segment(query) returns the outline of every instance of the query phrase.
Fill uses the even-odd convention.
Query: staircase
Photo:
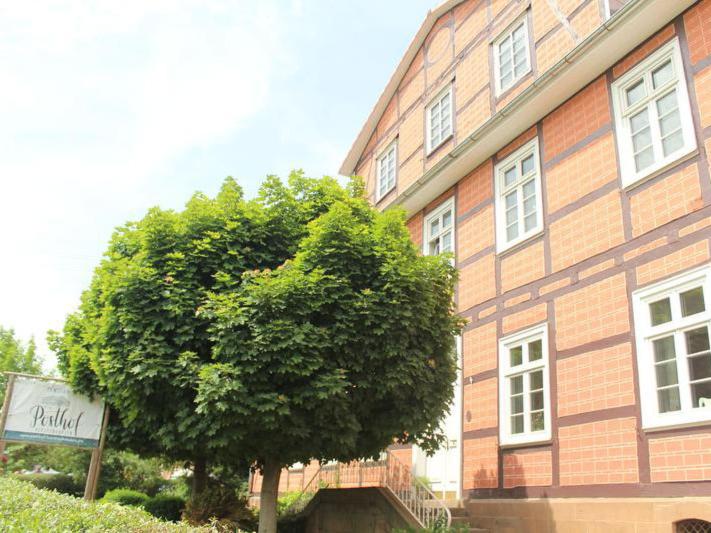
[[[409,517],[413,525],[425,528],[449,526],[463,533],[489,533],[487,529],[471,528],[468,514],[465,508],[459,506],[451,507],[449,503],[437,498],[429,488],[413,475],[409,467],[396,458],[394,454],[388,452],[382,460],[346,463],[332,463],[321,466],[304,488],[299,496],[289,508],[287,512],[296,513],[302,512],[320,488],[354,488],[377,487],[384,490],[391,504],[405,512]]]

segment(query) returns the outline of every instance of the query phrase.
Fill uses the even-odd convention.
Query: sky
[[[251,197],[269,173],[286,177],[291,169],[301,168],[310,176],[336,175],[345,155],[422,21],[438,0],[150,0],[54,0],[1,2],[0,8],[0,326],[11,328],[25,341],[34,336],[47,371],[56,363],[44,340],[48,329],[61,329],[66,315],[75,310],[115,227],[139,218],[151,207],[180,208],[196,190],[214,195],[227,175],[235,177]]]

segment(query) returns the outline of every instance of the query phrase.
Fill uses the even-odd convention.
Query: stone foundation
[[[711,522],[711,497],[688,497],[684,498],[591,498],[481,499],[467,500],[466,505],[472,526],[488,529],[492,533],[676,533],[675,523],[688,519],[699,519]]]

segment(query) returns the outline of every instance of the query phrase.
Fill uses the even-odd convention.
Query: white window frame
[[[385,148],[376,160],[377,167],[376,172],[377,177],[376,182],[376,201],[379,201],[395,188],[397,184],[398,170],[398,160],[397,139],[395,139]],[[393,166],[392,184],[386,184],[386,188],[381,192],[381,185],[384,177],[382,173],[382,162],[390,159],[392,154]]]
[[[433,236],[430,232],[431,226],[430,222],[436,218],[441,218],[446,211],[451,211],[451,249],[449,253],[456,254],[456,243],[455,239],[456,225],[456,217],[454,201],[454,196],[444,202],[433,211],[424,217],[423,240],[423,255],[438,255],[442,253],[441,251],[436,254],[430,253],[430,244],[432,240],[441,236],[442,232]],[[440,228],[443,227],[440,220]]]
[[[499,434],[501,446],[505,446],[536,443],[550,441],[551,435],[550,367],[548,341],[548,331],[547,324],[543,323],[499,340]],[[512,433],[510,422],[511,412],[510,391],[510,378],[515,376],[528,374],[541,368],[543,376],[544,430],[530,431],[530,389],[528,380],[524,377],[523,381],[524,421],[524,432],[519,434]],[[540,360],[529,362],[525,361],[528,349],[527,344],[537,340],[541,340],[542,346],[542,356]],[[514,367],[510,367],[509,348],[515,345],[521,345],[525,346],[522,364]]]
[[[425,126],[427,154],[429,155],[440,146],[449,140],[453,136],[454,128],[454,113],[452,83],[450,83],[433,98],[427,106],[425,112]],[[442,100],[448,95],[448,104],[447,108],[449,116],[449,133],[443,137],[440,133],[440,138],[436,144],[433,144],[432,133],[432,127],[431,120],[433,107],[440,105],[439,113],[441,118],[442,104]],[[440,121],[439,126],[441,132],[442,126],[442,122]]]
[[[496,238],[497,254],[505,251],[540,234],[543,230],[542,188],[541,179],[539,141],[536,137],[515,151],[496,165],[494,174],[495,178],[496,210]],[[522,184],[518,185],[519,181],[515,187],[506,187],[504,181],[505,171],[513,165],[518,165],[530,155],[534,155],[534,176],[536,199],[536,225],[526,232],[524,226]],[[517,220],[520,228],[519,236],[507,242],[506,209],[505,196],[515,188],[520,190],[517,196],[517,213],[521,213]]]
[[[659,173],[695,150],[697,145],[686,80],[678,38],[674,38],[617,80],[611,85],[618,148],[623,187],[627,187]],[[683,144],[680,148],[664,157],[663,153],[656,101],[676,89]],[[652,139],[652,146],[655,159],[653,164],[639,171],[636,170],[629,117],[647,108]],[[651,84],[652,72],[671,58],[674,77],[658,89],[654,89]],[[626,91],[640,80],[644,80],[647,95],[639,102],[629,106],[626,103]]]
[[[506,28],[492,43],[493,49],[494,78],[495,82],[495,94],[497,97],[513,87],[523,78],[532,71],[532,62],[530,40],[530,32],[528,24],[527,10],[524,14]],[[526,51],[526,68],[520,75],[516,76],[515,69],[512,57],[512,80],[507,86],[501,86],[500,55],[500,46],[507,38],[511,38],[513,43],[513,32],[521,26],[523,25],[525,36],[524,42]]]
[[[707,264],[667,280],[633,292],[633,303],[638,369],[640,384],[640,395],[643,429],[651,429],[688,426],[711,421],[711,408],[694,408],[691,404],[691,391],[686,352],[681,336],[685,331],[705,325],[711,330],[711,266]],[[677,372],[681,404],[681,410],[663,413],[659,413],[653,348],[652,341],[657,338],[669,336],[674,333]],[[700,286],[704,288],[705,312],[681,318],[678,294],[685,291]],[[669,296],[673,321],[655,326],[651,325],[649,304]]]

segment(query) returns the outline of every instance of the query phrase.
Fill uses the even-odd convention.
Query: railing
[[[312,477],[286,511],[290,513],[297,513],[302,511],[320,488],[329,488],[385,487],[408,509],[422,527],[447,526],[451,525],[451,513],[445,502],[437,498],[427,486],[413,475],[411,469],[400,461],[390,451],[383,460],[345,463],[329,463],[321,466]]]

